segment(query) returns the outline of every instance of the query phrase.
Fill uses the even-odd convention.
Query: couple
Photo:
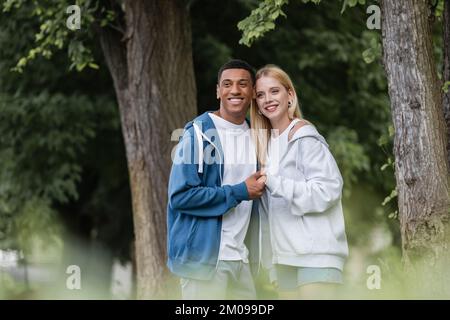
[[[177,159],[172,166],[168,193],[168,268],[181,278],[182,299],[257,299],[253,277],[262,267],[267,269],[272,284],[277,288],[280,298],[320,298],[330,293],[336,284],[342,283],[342,270],[348,252],[341,201],[343,181],[336,163],[324,139],[310,123],[302,119],[295,90],[289,76],[277,66],[265,66],[257,72],[244,60],[231,60],[222,66],[218,73],[217,98],[221,101],[218,111],[204,113],[186,125],[176,152]],[[251,123],[245,117],[250,107]]]

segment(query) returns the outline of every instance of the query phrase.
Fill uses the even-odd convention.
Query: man
[[[239,60],[231,60],[221,67],[218,74],[217,97],[220,101],[220,109],[214,112],[206,112],[187,124],[177,149],[178,160],[174,161],[169,181],[168,226],[168,268],[181,278],[182,299],[256,299],[256,293],[249,266],[249,250],[244,243],[251,216],[256,214],[252,199],[257,199],[262,195],[265,186],[264,179],[257,170],[255,149],[250,137],[249,125],[245,117],[254,95],[255,74],[253,68],[246,62]]]

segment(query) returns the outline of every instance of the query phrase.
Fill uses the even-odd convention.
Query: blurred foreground
[[[18,250],[0,250],[0,299],[134,299],[133,265],[131,261],[120,261],[114,258],[107,249],[94,243],[84,243],[74,239],[45,244],[36,239],[30,253],[25,256]],[[351,196],[344,201],[347,230],[350,246],[350,256],[345,268],[345,283],[337,292],[336,299],[450,299],[450,295],[420,289],[412,290],[415,281],[419,282],[418,278],[405,274],[401,262],[401,251],[394,235],[399,233],[396,229],[397,220],[386,220],[381,204],[381,198],[364,186],[352,192]],[[277,299],[277,294],[265,280],[267,275],[262,273],[257,284],[259,299]],[[180,294],[177,279],[171,277],[169,285],[170,299],[180,299]]]

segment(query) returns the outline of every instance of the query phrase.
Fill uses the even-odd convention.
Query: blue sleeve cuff
[[[242,183],[231,186],[233,194],[238,202],[243,201],[249,200],[249,196],[247,188],[245,182],[242,182]]]

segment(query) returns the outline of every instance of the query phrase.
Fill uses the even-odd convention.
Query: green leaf
[[[265,0],[260,2],[258,7],[252,11],[248,17],[241,21],[237,25],[238,29],[242,31],[243,33],[239,43],[250,47],[254,40],[264,35],[267,31],[272,30],[276,27],[274,22],[280,15],[286,17],[286,16],[281,9],[284,5],[288,3],[288,0]]]
[[[373,62],[374,61],[376,57],[374,53],[372,48],[370,48],[363,51],[362,55],[364,62],[368,64]]]
[[[448,93],[449,92],[450,82],[450,81],[446,81],[443,86],[442,89],[444,93]]]
[[[99,66],[96,64],[91,62],[91,63],[88,64],[89,67],[93,69],[99,69]]]
[[[382,206],[384,206],[397,196],[397,190],[395,189],[393,190],[392,190],[391,194],[385,198],[382,204]]]
[[[392,219],[396,219],[398,216],[398,210],[394,210],[396,211],[390,213],[388,216],[388,218]]]
[[[394,136],[395,132],[394,126],[393,125],[389,125],[388,130],[389,132],[389,136],[392,137]]]

